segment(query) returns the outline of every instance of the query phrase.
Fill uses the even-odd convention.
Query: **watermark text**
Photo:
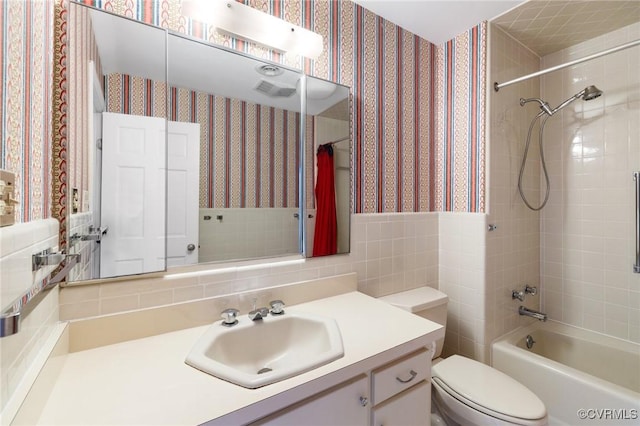
[[[620,409],[598,408],[591,408],[587,409],[577,409],[577,417],[582,420],[635,420],[639,418],[639,414],[637,409]]]

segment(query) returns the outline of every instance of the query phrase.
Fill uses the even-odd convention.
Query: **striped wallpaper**
[[[121,0],[101,1],[93,0],[92,4],[110,11],[204,39],[260,57],[303,69],[311,75],[349,85],[353,92],[354,147],[353,158],[353,211],[358,212],[429,211],[434,184],[429,173],[430,155],[430,137],[433,107],[432,102],[432,76],[435,71],[435,46],[349,1],[292,1],[282,0],[262,1],[252,0],[248,2],[251,6],[322,34],[325,41],[325,52],[314,61],[279,54],[268,49],[219,34],[212,27],[181,17],[178,2],[170,0],[151,0],[143,1]]]
[[[16,205],[16,222],[24,222],[51,217],[51,172],[51,129],[53,41],[53,6],[51,2],[0,1],[0,19],[2,23],[0,30],[0,167],[16,173],[16,197],[20,204]]]
[[[473,28],[437,48],[437,71],[436,110],[438,111],[436,123],[435,150],[436,164],[434,170],[436,174],[435,210],[444,211],[483,212],[485,208],[485,101],[486,57],[486,22]]]
[[[171,86],[169,93],[169,112],[171,121],[200,123],[200,208],[275,207],[296,207],[298,203],[297,167],[299,163],[299,113],[273,108]],[[165,84],[141,78],[118,74],[109,74],[106,79],[107,111],[148,116],[165,117],[165,108],[155,108],[151,99],[165,100]]]
[[[250,43],[219,34],[210,26],[180,16],[179,3],[173,0],[84,0],[90,4],[126,16],[197,37],[256,56],[299,68],[311,75],[335,81],[352,88],[353,177],[352,203],[354,213],[425,211],[485,211],[485,138],[484,134],[486,54],[486,24],[482,24],[438,47],[400,28],[350,1],[270,0],[247,0],[243,3],[324,35],[324,53],[314,61],[280,54]],[[66,51],[63,44],[66,36],[67,0],[56,0],[55,49],[54,153],[64,158],[66,146],[66,117],[61,100],[66,100]],[[59,213],[64,211],[65,196],[56,192],[53,199]]]
[[[58,170],[66,174],[66,179],[61,181],[67,184],[57,189],[63,193],[69,188],[78,188],[79,206],[87,202],[84,198],[85,191],[90,192],[89,171],[90,155],[87,142],[94,139],[90,133],[88,116],[92,113],[89,107],[89,100],[92,93],[89,87],[90,61],[93,61],[96,77],[100,83],[103,79],[100,60],[87,9],[81,8],[75,8],[69,11],[69,47],[72,51],[66,66],[74,75],[73,84],[68,87],[69,95],[66,99],[66,106],[68,111],[66,133],[67,141],[65,156],[54,155],[60,162]],[[62,166],[66,163],[67,167],[66,172]]]

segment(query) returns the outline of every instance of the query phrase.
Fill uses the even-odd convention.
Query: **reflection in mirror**
[[[174,122],[191,123],[199,129],[199,186],[192,187],[197,197],[195,205],[199,228],[198,262],[224,261],[295,254],[300,254],[298,223],[300,215],[298,174],[301,142],[300,122],[301,114],[300,73],[174,34],[169,34],[169,74],[171,90],[169,133]],[[185,250],[178,244],[173,251],[171,240],[180,230],[171,228],[183,222],[174,219],[169,209],[169,266],[184,264],[180,256]],[[169,187],[169,207],[174,204],[174,191]]]
[[[351,175],[350,171],[351,157],[351,149],[349,88],[313,77],[307,77],[306,104],[309,117],[306,122],[308,138],[307,151],[314,165],[314,172],[307,175],[312,177],[313,188],[308,189],[307,206],[308,226],[306,252],[309,257],[325,256],[335,254],[348,253],[350,249]]]
[[[307,115],[302,108],[304,74],[213,45],[75,3],[70,3],[71,19],[83,19],[70,38],[69,98],[80,99],[69,111],[69,196],[79,195],[78,212],[70,215],[69,245],[72,252],[83,252],[83,270],[74,272],[73,281],[143,273],[149,270],[135,267],[144,261],[133,255],[121,262],[120,269],[107,269],[100,261],[110,238],[116,234],[123,221],[128,233],[150,229],[156,222],[166,226],[166,239],[153,236],[125,248],[144,247],[156,262],[156,269],[198,263],[271,257],[302,252],[302,227],[306,226],[307,243],[304,252],[312,256],[316,205],[313,197],[317,146],[349,135],[349,88],[311,77],[306,91]],[[122,153],[125,159],[150,161],[161,156],[165,162],[157,170],[156,188],[135,193],[131,175],[118,180],[106,176],[105,141],[112,134],[135,135],[122,147],[139,150],[146,135],[159,134],[165,143],[148,155]],[[336,204],[337,253],[349,252],[350,144],[348,139],[333,145]],[[158,196],[154,207],[142,213],[140,203],[150,193]],[[116,204],[124,207],[108,224],[104,215]],[[124,131],[111,124],[115,120],[135,120],[121,125]],[[308,183],[301,185],[300,178],[303,169]],[[136,128],[141,120],[150,130]],[[130,166],[126,173],[135,174]]]
[[[166,32],[161,29],[71,3],[69,9],[69,40],[68,89],[69,93],[67,191],[70,202],[68,243],[69,253],[81,253],[82,264],[74,269],[72,280],[111,277],[165,270],[165,196],[166,190],[165,119],[154,117],[166,115]],[[112,78],[120,78],[131,90],[116,99],[109,99],[107,84]],[[154,102],[144,103],[132,93],[154,90]],[[109,113],[109,102],[120,104],[124,113]],[[142,63],[150,64],[148,74]],[[97,37],[106,33],[109,37]]]

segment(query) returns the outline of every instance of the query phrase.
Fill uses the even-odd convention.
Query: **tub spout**
[[[537,311],[529,309],[523,306],[519,306],[519,315],[529,316],[544,322],[545,321],[547,320],[547,314]]]

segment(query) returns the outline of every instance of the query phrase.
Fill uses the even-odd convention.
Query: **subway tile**
[[[60,320],[64,321],[76,319],[87,318],[100,315],[100,300],[92,300],[90,301],[66,304],[61,304],[59,310]]]
[[[159,291],[145,293],[140,295],[140,308],[145,308],[165,305],[173,303],[173,290],[163,290]]]
[[[100,294],[99,289],[99,285],[84,285],[80,286],[75,286],[60,288],[60,296],[59,294],[61,304],[67,304],[78,303],[86,301],[95,300],[99,299]]]
[[[605,319],[605,334],[606,334],[623,339],[629,339],[629,325],[627,322],[623,322],[610,319]]]
[[[138,293],[137,294],[129,295],[115,297],[103,298],[100,301],[100,315],[112,314],[113,313],[124,312],[138,309],[140,308],[139,297]]]
[[[625,289],[618,288],[612,287],[607,287],[604,296],[604,300],[609,304],[619,305],[624,306],[629,306],[629,291]]]

